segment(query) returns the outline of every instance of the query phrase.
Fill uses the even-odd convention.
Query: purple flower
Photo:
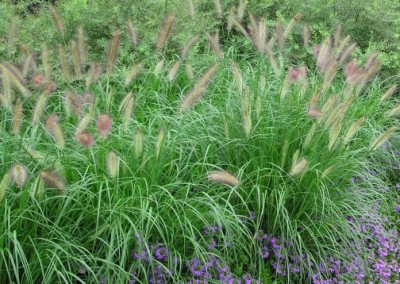
[[[168,249],[164,247],[160,247],[155,250],[155,255],[157,259],[157,260],[166,261],[168,258],[168,253],[169,255]]]

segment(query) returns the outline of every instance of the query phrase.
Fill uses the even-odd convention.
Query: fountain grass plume
[[[11,84],[8,72],[4,66],[5,65],[0,65],[0,67],[2,78],[2,93],[3,91],[2,98],[2,104],[5,108],[7,110],[11,110],[12,108],[11,104],[12,102]]]
[[[57,30],[60,34],[63,38],[65,34],[64,29],[64,25],[62,20],[56,9],[55,10],[54,6],[50,6],[49,9],[52,17],[56,26]]]
[[[171,36],[176,17],[175,13],[171,13],[164,19],[160,28],[159,31],[156,43],[156,48],[158,51],[162,51],[166,45],[168,40]]]
[[[26,97],[28,97],[31,93],[28,88],[24,85],[24,82],[23,77],[19,70],[12,64],[2,62],[0,65],[2,72],[2,74],[3,78],[4,78],[4,74],[8,74],[6,76],[11,84],[12,85],[17,88],[20,93]],[[4,79],[3,80],[3,85],[4,83]]]
[[[23,105],[21,100],[20,97],[17,97],[17,98],[14,105],[12,115],[12,133],[17,136],[20,135],[23,122]]]
[[[64,193],[66,190],[66,183],[64,179],[58,174],[52,171],[46,170],[42,170],[39,175],[44,184],[48,186],[49,187],[57,189],[60,193]]]
[[[56,143],[57,146],[62,150],[64,149],[65,145],[65,143],[63,133],[60,125],[59,124],[59,116],[57,115],[52,115],[47,118],[47,119],[45,123],[45,127],[48,132],[53,138]]]
[[[78,124],[75,131],[75,137],[76,137],[88,127],[93,120],[93,113],[88,113],[82,118],[81,119]]]
[[[187,76],[189,80],[193,80],[194,78],[194,74],[192,66],[188,64],[186,64],[185,67],[185,71]]]
[[[21,188],[26,184],[29,178],[29,174],[28,171],[24,165],[20,163],[15,163],[11,168],[9,171],[9,175],[11,179],[12,182],[16,187]]]
[[[100,62],[94,62],[90,64],[90,68],[89,68],[86,80],[86,89],[90,89],[88,88],[95,82],[100,79],[100,78],[102,74],[102,66]]]
[[[107,172],[110,178],[116,178],[119,172],[119,165],[120,163],[118,155],[113,151],[110,151],[107,155],[106,162],[107,168]]]
[[[88,131],[84,130],[77,135],[76,139],[78,143],[87,148],[91,148],[94,144],[94,139],[93,137]]]
[[[107,73],[109,73],[114,69],[116,61],[118,57],[119,53],[119,49],[121,37],[121,33],[120,30],[116,30],[112,35],[111,39],[109,41],[106,58],[106,69]]]
[[[163,69],[164,65],[164,61],[163,59],[159,61],[156,65],[154,69],[154,74],[156,75],[160,74]]]
[[[47,46],[48,45],[45,45],[42,50],[42,63],[44,71],[46,81],[50,81],[51,79],[51,67],[49,59],[49,52]]]
[[[82,100],[80,96],[74,92],[70,90],[68,90],[64,92],[64,108],[66,113],[68,117],[73,113],[79,118],[82,114]]]
[[[303,173],[307,170],[308,164],[308,163],[307,159],[303,158],[299,159],[297,157],[295,162],[293,162],[293,163],[289,173],[289,175],[293,177]]]
[[[193,0],[187,0],[187,2],[188,12],[192,19],[195,19],[195,9],[194,5]]]
[[[58,58],[62,73],[63,73],[63,77],[68,81],[70,81],[71,77],[71,74],[69,65],[65,52],[64,48],[62,44],[58,44],[57,46],[58,54]]]
[[[400,105],[397,105],[397,106],[393,108],[388,111],[387,116],[390,117],[397,116],[400,112]]]
[[[134,111],[135,104],[135,100],[134,96],[132,92],[129,92],[121,102],[120,106],[119,107],[119,111],[122,116],[123,125],[125,129],[127,129],[129,125],[130,121]]]
[[[387,130],[387,131],[383,133],[373,140],[369,147],[369,151],[371,151],[375,150],[381,146],[397,129],[397,127],[391,127],[391,128]]]
[[[244,86],[243,76],[241,71],[239,67],[236,62],[232,61],[231,64],[231,70],[234,77],[235,78],[236,86],[239,92],[242,93]]]
[[[251,116],[252,110],[252,95],[249,87],[247,86],[246,85],[246,90],[244,96],[243,96],[241,101],[242,109],[242,123],[244,132],[246,136],[247,137],[251,136],[250,135],[252,124]]]
[[[308,47],[309,45],[309,44],[311,37],[311,31],[309,25],[305,24],[303,27],[302,35],[303,41],[303,43],[304,47]]]
[[[167,76],[168,80],[171,81],[175,80],[176,77],[178,73],[179,69],[181,65],[181,61],[177,61],[170,69]]]
[[[73,65],[74,69],[75,77],[80,78],[81,78],[82,74],[82,62],[80,56],[80,54],[77,42],[75,40],[71,40],[70,43],[72,58]]]
[[[4,199],[6,192],[6,191],[11,184],[12,180],[9,174],[10,173],[6,173],[3,177],[1,182],[0,185],[0,202]]]
[[[210,33],[206,32],[206,37],[212,49],[216,55],[217,57],[221,58],[223,57],[223,53],[221,50],[219,42],[219,32],[217,29],[214,36],[213,37]]]
[[[129,20],[126,22],[129,38],[130,36],[131,42],[134,45],[132,46],[137,46],[138,44],[138,40],[136,28],[132,21],[130,20]]]
[[[46,109],[49,95],[46,93],[42,93],[36,103],[34,109],[32,117],[31,122],[32,125],[36,126],[39,124],[41,117],[45,110]]]
[[[137,128],[136,132],[135,132],[133,140],[134,144],[134,155],[137,160],[142,156],[143,152],[143,136],[142,132],[140,128]]]
[[[165,128],[160,128],[157,135],[155,145],[155,156],[156,160],[159,160],[162,148],[163,148],[164,143],[166,136],[166,131],[163,129]]]
[[[77,46],[79,57],[79,61],[81,65],[81,69],[85,67],[86,57],[86,36],[84,30],[80,25],[77,29]]]
[[[247,2],[243,0],[239,0],[239,5],[237,9],[237,17],[238,21],[242,21],[245,13]]]
[[[364,122],[365,121],[365,117],[363,117],[361,118],[355,122],[352,123],[349,127],[344,137],[343,142],[344,145],[348,144],[357,132],[360,127]]]
[[[205,72],[201,78],[199,78],[192,90],[184,97],[180,105],[179,109],[180,113],[183,113],[189,110],[204,94],[213,76],[214,76],[218,69],[218,64],[215,64],[215,65],[211,67]]]
[[[96,125],[97,131],[99,135],[102,139],[106,139],[110,134],[112,129],[112,119],[110,115],[105,113],[103,113],[97,117]]]
[[[195,45],[199,38],[199,35],[197,35],[192,37],[186,41],[183,50],[182,48],[181,56],[182,60],[184,60],[186,59],[188,54],[194,45]]]
[[[16,21],[14,19],[11,24],[8,30],[7,39],[7,53],[8,57],[11,57],[16,51],[16,40],[17,36],[18,28]]]
[[[130,84],[135,80],[138,75],[142,70],[144,66],[142,62],[140,62],[132,67],[128,73],[125,79],[125,85],[129,85]]]
[[[219,18],[222,18],[223,16],[223,11],[222,6],[220,0],[214,0],[214,2],[215,10]]]
[[[385,92],[380,98],[380,100],[381,102],[393,96],[393,95],[397,89],[397,85],[396,84],[392,85],[389,89],[388,88]]]
[[[210,181],[214,182],[219,183],[233,187],[235,187],[239,185],[240,184],[240,180],[237,177],[230,173],[225,171],[212,171],[207,174],[207,179]]]

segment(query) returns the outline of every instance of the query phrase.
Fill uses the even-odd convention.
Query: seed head
[[[107,114],[102,114],[98,116],[97,121],[97,130],[99,134],[102,139],[106,139],[109,135],[111,131],[112,127],[112,118]]]
[[[56,189],[60,191],[60,192],[64,192],[66,188],[66,184],[63,178],[58,174],[50,171],[44,170],[40,172],[40,177],[44,184],[48,186]]]
[[[94,144],[94,140],[92,135],[88,132],[87,131],[83,131],[77,135],[77,141],[83,146],[87,148],[91,148]]]
[[[27,181],[29,177],[28,172],[25,166],[19,163],[17,163],[13,165],[9,172],[9,174],[13,183],[19,188],[22,188],[24,184],[26,184]]]
[[[240,184],[240,180],[237,177],[230,173],[225,171],[213,171],[209,173],[208,173],[207,177],[209,181],[211,181],[234,187],[238,186]]]
[[[107,162],[106,160],[107,166],[107,170],[110,177],[113,178],[117,177],[119,169],[119,159],[115,152],[112,151],[108,153],[107,158]]]

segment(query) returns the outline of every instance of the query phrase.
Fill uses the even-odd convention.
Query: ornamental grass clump
[[[213,1],[221,24],[204,31],[193,30],[191,34],[178,34],[182,25],[195,26],[191,19],[200,19],[200,13],[193,13],[197,1],[189,1],[190,15],[182,20],[177,14],[169,14],[169,2],[157,37],[138,36],[144,23],[134,23],[128,19],[110,20],[110,38],[92,42],[93,30],[71,26],[69,10],[51,11],[57,32],[52,41],[32,50],[25,46],[5,60],[0,60],[0,118],[1,156],[0,211],[3,215],[0,242],[0,283],[150,283],[154,282],[167,283],[318,283],[324,281],[392,281],[396,270],[390,268],[398,254],[393,247],[395,236],[382,236],[367,226],[368,220],[359,218],[369,210],[373,200],[382,199],[386,194],[376,186],[382,181],[361,170],[369,160],[382,151],[397,129],[394,117],[399,113],[393,99],[396,88],[393,84],[382,90],[383,83],[374,77],[380,66],[378,54],[373,53],[363,62],[352,57],[356,45],[339,31],[318,45],[299,14],[285,23],[284,18],[275,23],[246,13],[246,1],[238,1],[237,7],[223,7],[222,1]],[[308,63],[296,62],[290,53],[292,43],[302,31]],[[365,182],[355,190],[352,180],[356,172]],[[106,49],[104,57],[94,52],[95,42]],[[382,239],[373,243],[362,231]],[[376,213],[372,220],[380,221]],[[171,42],[172,31],[177,34]]]

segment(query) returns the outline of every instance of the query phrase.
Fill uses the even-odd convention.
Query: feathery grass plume
[[[228,32],[231,32],[232,28],[232,19],[236,18],[235,17],[236,8],[235,7],[231,7],[229,14],[227,18],[227,28]]]
[[[61,68],[61,70],[65,79],[68,81],[71,79],[71,74],[70,69],[67,58],[65,53],[64,48],[61,44],[58,44],[57,47],[58,53],[58,57]]]
[[[235,79],[236,85],[239,92],[243,92],[242,91],[244,87],[244,83],[243,78],[241,71],[239,67],[235,61],[232,61],[231,64],[231,70],[233,75]]]
[[[189,79],[192,80],[194,79],[194,74],[192,66],[188,64],[186,64],[185,67],[186,74]]]
[[[46,170],[42,170],[39,175],[44,184],[48,186],[49,187],[54,188],[61,192],[61,193],[65,192],[66,188],[66,183],[62,177],[58,174],[54,172]]]
[[[276,41],[278,41],[278,43],[280,50],[284,50],[285,42],[284,31],[284,27],[281,21],[277,20],[276,22],[275,29],[275,33],[273,37],[270,41],[270,46],[272,49]]]
[[[21,188],[25,185],[28,180],[29,176],[28,171],[25,166],[20,163],[15,163],[11,168],[9,171],[9,175],[11,179],[11,180],[16,187]]]
[[[46,160],[46,156],[45,154],[38,151],[31,149],[33,148],[25,147],[24,145],[24,148],[30,157],[40,164],[40,165],[44,165],[44,164]]]
[[[75,133],[75,137],[76,137],[87,128],[92,121],[93,119],[93,113],[88,113],[80,120],[76,128]]]
[[[331,166],[327,168],[323,171],[322,176],[325,178],[333,171],[334,167],[335,166]]]
[[[329,151],[333,150],[342,128],[342,123],[344,116],[342,115],[337,119],[336,119],[334,123],[329,127],[329,140],[328,147]]]
[[[187,5],[188,3],[188,10],[189,14],[193,20],[194,18],[195,20],[195,10],[193,0],[188,0]]]
[[[258,88],[259,86],[259,92],[261,95],[265,95],[264,94],[266,90],[267,83],[266,81],[266,77],[262,75],[261,74],[259,81]]]
[[[143,136],[142,132],[140,128],[137,128],[137,129],[135,133],[133,138],[134,144],[134,155],[136,159],[138,159],[142,156],[143,150]]]
[[[346,65],[344,68],[344,73],[346,77],[346,81],[349,85],[353,87],[357,85],[361,82],[363,76],[363,72],[360,67],[356,59],[353,59],[353,60],[346,64]]]
[[[210,181],[214,182],[219,183],[233,187],[235,187],[239,185],[240,184],[240,180],[237,177],[230,173],[225,171],[212,171],[207,174],[207,179]]]
[[[281,162],[280,167],[283,169],[285,165],[286,161],[287,154],[289,149],[289,144],[288,140],[285,139],[284,143],[282,147],[280,155],[281,159]]]
[[[288,24],[285,30],[284,29],[283,37],[285,38],[289,37],[288,36],[292,31],[295,25],[298,21],[300,21],[303,16],[301,13],[297,13],[291,20]]]
[[[135,104],[135,100],[134,96],[132,92],[129,92],[122,101],[119,107],[119,111],[122,115],[122,119],[124,128],[127,129],[129,125],[130,120],[134,111]]]
[[[266,47],[266,42],[268,30],[268,28],[266,24],[265,19],[261,19],[258,24],[258,32],[257,41],[258,49],[260,52],[264,52],[264,50]]]
[[[170,69],[168,73],[168,76],[167,77],[169,81],[171,81],[175,80],[176,77],[178,73],[179,69],[181,65],[181,61],[177,61]]]
[[[78,46],[75,40],[71,40],[70,43],[71,49],[72,59],[75,75],[76,77],[80,78],[82,75],[82,64],[79,51]]]
[[[372,151],[380,147],[389,137],[392,134],[397,130],[397,127],[392,127],[384,133],[378,136],[371,144],[369,148],[369,151]]]
[[[280,101],[284,101],[283,100],[286,96],[288,92],[290,83],[290,76],[289,71],[286,75],[284,80],[282,84],[280,95]]]
[[[392,117],[398,115],[400,112],[400,105],[397,105],[397,106],[393,108],[389,111],[387,115],[389,116],[387,117]]]
[[[241,20],[243,19],[246,7],[246,2],[243,0],[239,0],[239,5],[237,11],[237,18],[239,21],[243,21]]]
[[[16,44],[17,30],[17,24],[15,20],[11,23],[11,24],[8,30],[7,43],[7,53],[8,57],[11,57],[16,51],[15,42]]]
[[[333,65],[329,67],[329,70],[325,73],[324,80],[322,86],[322,92],[325,92],[330,86],[337,72],[338,63],[334,63]]]
[[[7,77],[9,81],[8,84],[10,83],[15,87],[19,90],[18,91],[22,93],[22,95],[26,96],[26,97],[30,95],[30,91],[28,89],[24,84],[23,78],[22,75],[18,69],[14,65],[6,63],[0,63],[0,64],[2,71],[3,77],[4,79],[4,74],[7,74]],[[3,83],[4,85],[4,80]]]
[[[320,48],[317,47],[315,50],[315,54],[317,58],[317,63],[318,67],[323,68],[321,67],[325,66],[328,61],[331,54],[330,49],[331,44],[331,40],[330,37],[327,37],[324,41]]]
[[[311,105],[311,103],[308,109],[307,114],[310,118],[318,118],[316,119],[323,117],[324,114],[323,113],[316,105]]]
[[[87,148],[91,148],[94,144],[94,139],[92,135],[87,131],[84,130],[77,135],[76,140],[83,146]]]
[[[0,184],[0,203],[4,198],[5,194],[8,187],[10,186],[11,182],[12,181],[10,176],[9,173],[6,173],[3,178]]]
[[[88,88],[95,82],[100,79],[100,78],[102,74],[102,67],[101,63],[97,62],[94,62],[90,64],[90,69],[89,67],[88,75],[86,79],[86,89],[90,89]]]
[[[20,49],[24,54],[27,57],[31,57],[32,59],[31,63],[30,61],[31,67],[34,70],[38,69],[37,68],[37,66],[34,55],[33,54],[28,48],[26,45],[22,44],[20,47]]]
[[[348,144],[350,141],[354,136],[357,132],[360,126],[364,123],[365,119],[365,117],[363,117],[361,118],[355,122],[352,123],[348,129],[344,137],[343,141],[344,145]]]
[[[72,112],[79,118],[82,114],[82,100],[80,96],[74,92],[69,90],[66,90],[64,94],[64,105],[65,111],[68,117],[70,116]]]
[[[346,36],[340,43],[340,44],[336,49],[336,57],[338,60],[339,56],[341,56],[343,51],[344,51],[346,47],[350,42],[351,38],[350,36]]]
[[[138,42],[136,27],[135,26],[131,20],[129,20],[126,22],[129,38],[130,36],[131,41],[134,46],[137,46]]]
[[[47,106],[48,96],[48,94],[46,93],[42,93],[44,94],[41,94],[34,108],[34,110],[31,121],[32,125],[37,126],[40,120],[43,113]]]
[[[196,83],[192,90],[184,97],[180,105],[180,107],[179,112],[183,113],[189,110],[204,94],[213,76],[214,76],[218,69],[218,64],[213,65],[215,66],[210,67]]]
[[[229,139],[229,126],[228,121],[226,117],[224,117],[223,121],[224,137],[227,139]]]
[[[258,95],[255,102],[255,111],[256,119],[257,121],[261,118],[262,106],[262,102],[261,97],[262,96]]]
[[[107,171],[108,175],[112,178],[116,178],[118,174],[119,170],[119,158],[115,152],[114,151],[110,151],[107,155],[106,161]]]
[[[354,43],[353,43],[345,49],[343,53],[342,53],[338,62],[339,66],[340,65],[344,64],[347,60],[352,54],[356,48],[358,46]]]
[[[336,29],[336,31],[334,37],[334,47],[338,47],[340,42],[341,36],[342,36],[343,26],[340,24],[339,24]]]
[[[31,80],[34,87],[39,88],[44,84],[45,80],[45,76],[41,73],[37,73],[33,75]]]
[[[242,106],[242,121],[243,127],[246,137],[249,137],[250,135],[252,125],[251,114],[252,107],[251,103],[252,97],[251,92],[249,87],[247,85],[244,97],[241,102]]]
[[[303,27],[303,31],[302,35],[303,39],[303,45],[306,47],[310,46],[309,45],[310,40],[311,36],[311,32],[310,28],[306,23]]]
[[[209,43],[214,52],[217,56],[217,57],[222,58],[223,56],[223,54],[220,47],[219,42],[219,34],[218,29],[213,37],[210,33],[206,32],[206,36]]]
[[[81,67],[83,67],[85,66],[86,58],[86,37],[83,29],[81,26],[77,28],[77,45],[79,57],[81,65]]]
[[[250,27],[249,25],[250,35],[252,36],[254,43],[256,43],[256,39],[258,36],[258,34],[259,28],[255,18],[253,14],[249,13]]]
[[[45,126],[48,132],[53,138],[55,141],[57,146],[62,150],[64,149],[65,145],[63,134],[63,133],[59,124],[59,116],[55,115],[50,115],[52,116],[49,116],[45,123]]]
[[[158,160],[160,156],[161,152],[164,142],[166,135],[166,133],[164,129],[162,128],[161,127],[157,135],[156,140],[155,146],[156,160]]]
[[[154,69],[154,74],[156,75],[160,74],[164,66],[164,60],[160,60],[157,64]]]
[[[248,37],[248,34],[246,30],[242,25],[235,17],[231,17],[230,20],[232,27],[234,27],[239,31],[246,37]]]
[[[386,91],[381,97],[380,100],[381,102],[391,97],[392,97],[392,96],[395,92],[397,88],[397,84],[395,84],[388,89]]]
[[[214,0],[215,9],[219,18],[222,18],[223,16],[223,12],[220,0]]]
[[[128,73],[125,79],[125,85],[128,85],[132,83],[140,72],[142,71],[144,64],[140,62],[132,67]]]
[[[26,54],[22,69],[22,75],[25,79],[26,78],[31,68],[33,69],[32,67],[33,55],[31,54],[27,55]]]
[[[11,84],[8,72],[4,66],[5,65],[0,65],[1,69],[3,94],[2,97],[2,102],[3,106],[8,110],[11,110],[12,108],[11,103],[12,103]]]
[[[48,45],[45,45],[42,50],[42,62],[44,70],[45,78],[46,81],[50,81],[51,79],[51,68],[49,60],[49,52],[47,46]]]
[[[366,65],[364,69],[365,71],[363,75],[361,77],[361,82],[360,86],[362,87],[377,74],[382,64],[377,58],[378,54],[377,52],[376,54],[372,54],[367,60]]]
[[[23,107],[21,99],[18,97],[15,102],[12,115],[12,133],[17,136],[18,135],[20,134],[23,121]]]
[[[110,115],[108,114],[102,114],[98,116],[96,124],[97,129],[98,133],[102,139],[106,139],[109,135],[111,133],[112,125],[112,119]]]
[[[303,143],[303,147],[304,149],[307,148],[311,141],[314,136],[315,132],[317,128],[318,124],[314,122],[311,127]]]
[[[199,35],[196,35],[186,41],[186,42],[183,49],[182,48],[181,56],[182,60],[184,60],[186,59],[189,52],[196,43],[199,38]]]
[[[30,195],[32,199],[36,199],[40,200],[43,198],[44,190],[44,184],[39,174],[35,180],[35,181],[32,185],[30,191]]]
[[[50,6],[50,10],[51,16],[52,16],[55,23],[57,29],[60,34],[64,37],[64,25],[60,16],[54,7],[55,6]]]
[[[106,69],[107,73],[110,73],[114,68],[117,59],[119,54],[119,47],[120,45],[121,33],[119,29],[113,33],[108,45],[106,60]]]
[[[172,33],[173,28],[175,21],[175,13],[171,13],[164,19],[162,24],[159,30],[159,32],[156,43],[156,48],[158,51],[162,51],[166,45],[168,40]]]
[[[289,175],[293,177],[305,172],[306,171],[308,166],[308,161],[304,158],[300,158],[302,159],[296,159],[296,160],[292,165],[290,170]]]

